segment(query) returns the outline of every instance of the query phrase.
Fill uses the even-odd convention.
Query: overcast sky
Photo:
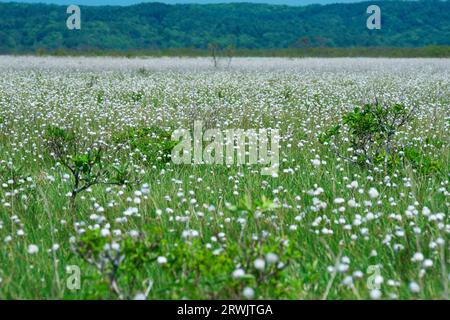
[[[0,0],[0,2],[13,2],[36,3],[50,3],[66,5],[70,4],[85,5],[127,5],[145,2],[151,2],[176,3],[216,3],[239,2],[246,2],[263,3],[278,4],[301,5],[311,4],[316,3],[324,4],[333,3],[343,3],[360,2],[357,0],[158,0],[160,1],[154,0]]]

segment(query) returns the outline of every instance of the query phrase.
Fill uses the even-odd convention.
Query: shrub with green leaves
[[[94,267],[105,283],[107,283],[110,290],[117,298],[124,299],[130,299],[138,292],[133,292],[141,286],[137,281],[143,268],[147,268],[149,263],[154,262],[157,257],[156,253],[157,244],[151,244],[147,243],[145,238],[141,237],[133,237],[128,234],[114,236],[109,233],[108,229],[96,229],[84,231],[72,242],[72,251],[86,262]]]
[[[131,128],[119,134],[115,137],[115,141],[119,143],[128,143],[130,147],[135,153],[135,158],[140,159],[148,165],[163,165],[171,160],[171,152],[178,142],[171,140],[171,132],[155,126],[150,127],[138,128]]]
[[[130,183],[128,179],[131,173],[126,162],[111,162],[110,158],[121,148],[114,147],[102,141],[94,141],[90,142],[77,137],[77,133],[73,130],[60,128],[53,126],[49,126],[46,131],[45,138],[48,148],[56,162],[63,165],[72,174],[72,184],[70,194],[70,212],[74,214],[77,195],[91,187],[98,184],[111,185],[122,185]]]
[[[443,167],[439,161],[434,159],[430,156],[426,154],[420,152],[415,148],[411,147],[407,147],[403,149],[403,159],[406,164],[410,164],[413,168],[417,170],[421,173],[427,175],[438,172],[442,171]]]
[[[331,144],[339,156],[345,158],[362,165],[384,165],[385,170],[391,165],[395,164],[397,155],[400,149],[396,142],[396,136],[399,132],[400,128],[410,121],[414,115],[415,107],[409,108],[400,104],[388,105],[377,101],[367,104],[362,107],[357,107],[343,116],[340,123],[328,129],[319,135],[319,141],[323,144]],[[345,150],[346,153],[341,153]]]

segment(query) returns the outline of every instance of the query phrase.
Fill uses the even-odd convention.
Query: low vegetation
[[[448,59],[234,59],[229,67],[224,63],[214,66],[210,58],[186,59],[37,58],[7,57],[0,64],[0,226],[0,298],[9,299],[325,299],[449,299],[449,134],[450,124]],[[194,121],[203,120],[207,130],[278,128],[281,138],[278,175],[265,176],[253,165],[174,164],[170,156],[177,142],[170,139],[175,129],[192,130]]]

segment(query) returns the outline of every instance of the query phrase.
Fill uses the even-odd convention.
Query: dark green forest
[[[81,6],[81,30],[68,30],[66,23],[68,15],[64,6],[37,4],[0,3],[0,53],[48,52],[59,50],[85,51],[94,50],[118,51],[141,50],[161,50],[187,48],[194,50],[206,49],[209,45],[214,44],[221,48],[232,47],[238,50],[307,49],[321,47],[333,48],[376,47],[393,47],[397,48],[450,45],[450,2],[432,1],[401,2],[397,1],[376,1],[350,4],[314,5],[300,7],[275,5],[237,3],[233,4],[190,5],[169,5],[158,3],[149,3],[125,7],[103,6]],[[369,30],[366,26],[367,15],[366,10],[369,4],[377,4],[381,9],[381,30]]]

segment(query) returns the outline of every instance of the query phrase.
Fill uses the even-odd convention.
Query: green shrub
[[[156,252],[157,244],[148,244],[144,238],[134,238],[126,234],[117,238],[110,235],[102,235],[100,229],[88,230],[80,236],[72,245],[72,251],[86,262],[94,267],[104,282],[108,283],[109,291],[121,299],[130,299],[137,293],[133,291],[140,286],[136,280],[139,279],[140,271],[150,263],[154,262],[157,257]],[[98,284],[101,288],[102,283]],[[100,287],[98,291],[102,291]]]
[[[95,141],[88,143],[79,138],[74,131],[53,126],[48,126],[44,138],[51,153],[54,159],[65,167],[72,175],[72,182],[70,196],[70,214],[75,212],[76,199],[79,193],[97,184],[120,185],[131,183],[129,179],[131,173],[126,162],[121,164],[113,163],[109,163],[109,157],[115,154],[119,149],[105,143]]]
[[[369,165],[371,166],[383,164],[385,169],[394,166],[397,161],[397,154],[401,149],[396,142],[396,135],[401,127],[411,120],[416,107],[409,109],[403,105],[397,104],[390,106],[376,102],[372,104],[367,104],[362,107],[357,107],[343,116],[341,120],[342,124],[335,125],[319,135],[318,140],[323,144],[333,143],[335,150],[339,156],[346,158],[361,165]],[[341,150],[348,150],[347,156],[341,154]],[[342,139],[343,134],[348,139]]]
[[[133,151],[137,151],[137,157],[149,165],[161,165],[167,163],[171,160],[171,152],[178,142],[171,140],[171,132],[154,126],[150,127],[140,128],[131,128],[123,132],[116,136],[115,141],[119,143],[128,143]]]

